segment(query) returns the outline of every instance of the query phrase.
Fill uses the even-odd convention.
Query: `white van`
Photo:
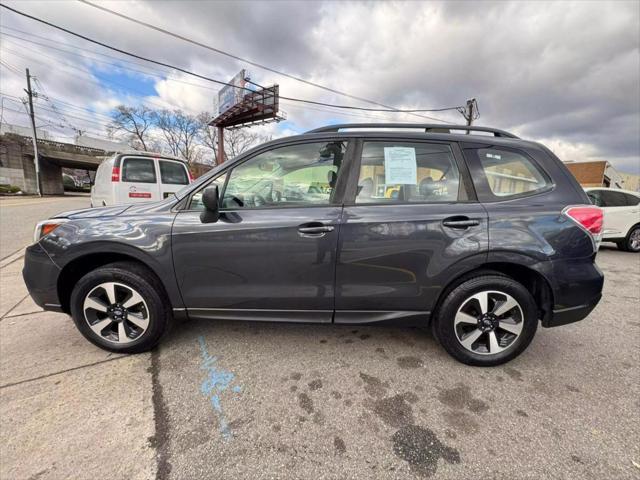
[[[99,165],[91,191],[91,207],[119,204],[146,202],[164,199],[192,181],[186,163],[180,159],[142,152],[133,153],[119,153],[105,160]]]

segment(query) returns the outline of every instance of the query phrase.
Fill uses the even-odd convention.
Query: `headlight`
[[[49,234],[61,225],[67,222],[69,219],[64,219],[51,219],[39,222],[35,227],[34,236],[34,243],[38,242],[41,238]]]

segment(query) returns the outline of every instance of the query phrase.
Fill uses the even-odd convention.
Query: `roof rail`
[[[388,129],[386,128],[399,129],[405,128],[414,129],[424,129],[425,133],[451,133],[451,130],[460,130],[468,132],[476,131],[483,132],[493,133],[495,137],[518,138],[517,136],[503,130],[486,127],[478,127],[463,125],[437,124],[407,123],[354,123],[350,124],[342,124],[326,126],[311,130],[305,133],[316,133],[337,132],[341,130],[352,129]]]

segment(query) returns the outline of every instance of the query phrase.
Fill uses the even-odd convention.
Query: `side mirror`
[[[218,186],[214,184],[204,189],[202,199],[205,208],[200,215],[200,219],[202,223],[212,223],[217,222],[220,216],[219,207],[219,199]]]

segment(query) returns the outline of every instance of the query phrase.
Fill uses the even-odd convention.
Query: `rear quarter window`
[[[464,150],[467,157],[476,157],[480,175],[473,178],[481,201],[493,201],[530,195],[544,191],[552,187],[552,182],[546,173],[537,165],[535,161],[524,152],[503,148],[492,147],[468,150]]]
[[[623,193],[624,196],[626,200],[626,205],[629,206],[635,206],[640,204],[640,197],[631,194]]]

